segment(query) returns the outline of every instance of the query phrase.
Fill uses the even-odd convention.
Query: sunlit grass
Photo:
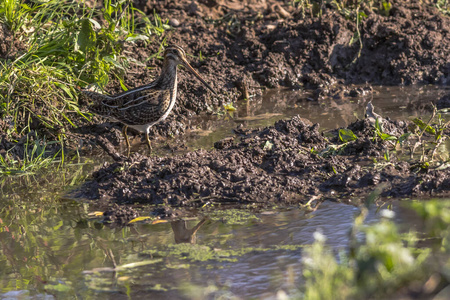
[[[434,1],[436,6],[440,12],[448,16],[450,16],[450,1],[448,0],[438,0]]]
[[[49,155],[47,147],[57,142],[58,141],[46,142],[46,140],[36,139],[37,140],[25,142],[23,158],[19,158],[19,157],[10,153],[14,148],[10,149],[4,156],[0,155],[0,176],[11,175],[28,175],[33,174],[52,165],[62,165],[64,161],[64,154],[62,150],[56,151],[53,155]]]
[[[14,31],[18,30],[22,25],[25,20],[24,15],[26,14],[27,6],[28,5],[24,4],[17,0],[3,0],[0,3],[0,15],[3,22],[10,28]]]
[[[23,4],[18,0],[5,0],[0,6],[0,20],[9,27],[16,40],[25,45],[26,51],[18,54],[12,59],[0,59],[0,114],[1,118],[12,117],[15,131],[20,133],[25,127],[29,130],[45,130],[58,134],[70,127],[76,127],[76,119],[89,119],[78,107],[78,99],[79,89],[93,83],[103,88],[111,78],[117,78],[125,89],[122,78],[133,60],[123,53],[124,45],[138,41],[149,42],[151,35],[160,36],[168,26],[155,14],[155,23],[126,1],[112,2],[108,0],[90,7],[79,1],[53,1]],[[101,10],[97,9],[98,4],[102,6]]]
[[[18,0],[5,0],[0,3],[0,22],[7,26],[16,44],[21,44],[19,52],[0,59],[0,118],[11,123],[7,134],[17,133],[21,136],[33,130],[46,138],[38,143],[28,145],[25,157],[13,157],[8,153],[0,158],[0,175],[14,175],[34,173],[62,159],[60,153],[52,157],[45,156],[45,143],[59,142],[63,148],[67,131],[78,126],[84,120],[90,121],[91,114],[81,110],[78,103],[80,89],[92,84],[101,89],[106,86],[111,79],[117,79],[125,91],[123,77],[132,63],[142,64],[123,52],[125,46],[139,41],[143,43],[158,42],[157,38],[169,28],[157,14],[153,14],[153,20],[131,5],[129,1],[116,1],[106,0],[89,6],[83,1],[63,1],[53,0],[42,2],[25,2]]]

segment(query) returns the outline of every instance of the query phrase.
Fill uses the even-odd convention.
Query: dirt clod
[[[358,139],[347,144],[342,151],[328,155],[323,154],[331,143],[339,143],[337,136],[328,141],[319,133],[319,126],[297,116],[290,120],[277,121],[274,126],[241,134],[237,144],[223,142],[214,150],[207,151],[201,150],[174,157],[147,157],[136,154],[128,160],[123,159],[112,164],[108,164],[93,174],[93,180],[85,184],[82,189],[84,196],[94,198],[100,195],[105,195],[118,203],[131,203],[160,204],[169,207],[201,207],[209,203],[231,203],[240,204],[257,203],[261,205],[281,205],[302,203],[313,196],[330,197],[335,194],[345,199],[365,195],[382,183],[387,186],[382,190],[382,195],[400,197],[446,195],[450,194],[449,176],[446,170],[438,171],[434,170],[417,172],[408,162],[402,162],[396,166],[391,163],[376,163],[369,167],[360,167],[361,163],[367,162],[366,157],[371,156],[381,160],[388,143],[374,138],[374,127],[367,121],[358,121],[350,125]],[[386,120],[385,125],[387,132],[402,134],[407,130],[407,124]]]

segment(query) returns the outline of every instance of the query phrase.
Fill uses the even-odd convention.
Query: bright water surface
[[[338,100],[328,99],[317,101],[311,101],[311,95],[302,91],[280,90],[272,90],[267,92],[261,97],[254,98],[249,101],[243,101],[239,102],[234,112],[230,112],[217,116],[204,116],[192,122],[197,129],[189,132],[180,139],[185,140],[190,149],[209,148],[213,147],[214,142],[226,137],[233,136],[232,130],[241,124],[246,128],[251,128],[271,126],[277,121],[299,115],[309,120],[313,123],[319,123],[321,130],[328,130],[343,127],[359,119],[363,119],[367,103],[371,99],[377,113],[384,117],[401,120],[407,119],[411,120],[417,117],[426,117],[430,115],[429,105],[450,91],[448,87],[425,86],[423,87],[374,87],[373,99],[371,95],[363,97],[347,98]],[[173,146],[180,143],[179,139],[166,141]],[[162,156],[167,152],[166,148],[159,151]],[[145,145],[141,145],[142,153],[146,150]],[[428,108],[424,109],[425,104]]]
[[[346,251],[354,218],[360,208],[331,201],[323,202],[316,211],[308,213],[298,208],[281,211],[262,211],[256,213],[257,218],[233,225],[223,221],[207,221],[198,231],[192,244],[176,244],[174,239],[186,233],[183,223],[139,224],[122,228],[109,227],[86,215],[96,209],[85,203],[64,198],[65,192],[80,185],[99,163],[96,159],[83,164],[75,164],[63,171],[56,171],[52,176],[9,178],[0,179],[0,299],[64,299],[68,298],[95,299],[202,299],[202,295],[235,296],[245,299],[275,298],[278,291],[294,292],[301,279],[301,247],[314,241],[313,233],[319,230],[325,235],[330,246]],[[339,128],[363,116],[367,99],[357,98],[315,102],[307,100],[308,95],[295,91],[272,91],[263,97],[240,103],[233,115],[206,117],[197,122],[198,129],[183,137],[190,148],[211,148],[214,142],[232,134],[231,130],[241,123],[251,127],[272,125],[275,121],[298,114],[320,124],[323,129]],[[385,117],[402,119],[425,115],[420,106],[449,92],[437,87],[409,88],[395,88],[379,87],[373,98],[375,111]],[[398,222],[410,228],[415,226],[415,216],[398,202],[392,204]],[[372,207],[367,222],[375,222],[379,217],[376,207]],[[193,228],[200,219],[186,221],[187,228]]]

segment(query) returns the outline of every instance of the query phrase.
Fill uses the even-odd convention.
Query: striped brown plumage
[[[84,95],[91,99],[94,102],[88,107],[91,111],[97,114],[125,124],[123,131],[127,145],[128,157],[130,152],[130,146],[126,132],[128,126],[141,132],[145,132],[148,145],[151,151],[151,144],[148,135],[148,131],[150,127],[166,118],[173,108],[176,100],[177,86],[177,65],[182,64],[202,82],[207,87],[214,93],[216,93],[187,62],[184,50],[176,45],[165,49],[163,66],[159,77],[149,84],[115,95],[109,96],[89,91],[83,91]]]

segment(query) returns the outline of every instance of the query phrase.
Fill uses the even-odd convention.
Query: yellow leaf
[[[232,103],[228,103],[223,105],[225,110],[230,111],[235,111],[236,109],[233,105]]]
[[[95,217],[99,216],[103,216],[104,213],[99,211],[94,211],[96,212],[92,212],[87,215],[90,216],[95,216]]]
[[[137,222],[147,220],[152,218],[148,216],[144,216],[142,217],[138,217],[132,220],[127,224],[129,224]]]
[[[117,280],[120,281],[126,281],[130,279],[132,277],[128,276],[120,276],[122,277],[118,277]]]
[[[166,220],[156,220],[152,222],[152,224],[165,223],[169,222]]]

